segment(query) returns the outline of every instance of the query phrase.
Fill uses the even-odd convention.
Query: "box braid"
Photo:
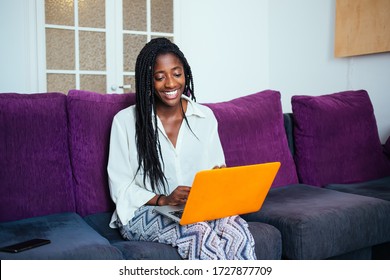
[[[139,165],[136,174],[142,167],[144,171],[143,178],[144,185],[146,183],[146,179],[149,178],[151,187],[154,192],[158,189],[163,193],[167,194],[165,186],[167,181],[163,171],[162,165],[159,159],[162,158],[161,148],[158,137],[157,118],[157,114],[152,115],[156,110],[154,79],[154,68],[157,56],[161,54],[171,53],[177,56],[183,65],[185,76],[185,85],[184,94],[188,95],[191,99],[195,101],[193,79],[191,69],[184,55],[176,44],[165,38],[155,38],[145,45],[138,55],[136,62],[135,74],[136,92],[136,143],[138,154],[138,161]],[[188,126],[183,107],[183,116]]]

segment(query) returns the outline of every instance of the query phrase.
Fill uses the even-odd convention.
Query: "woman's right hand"
[[[170,195],[162,197],[160,200],[161,201],[160,205],[181,205],[186,203],[189,193],[191,188],[187,186],[178,186]]]

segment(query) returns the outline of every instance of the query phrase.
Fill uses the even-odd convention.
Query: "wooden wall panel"
[[[335,36],[335,44],[334,53],[336,57],[342,57],[376,53],[390,51],[390,0],[336,0],[336,13]]]

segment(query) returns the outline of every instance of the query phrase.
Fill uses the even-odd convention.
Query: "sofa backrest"
[[[4,93],[0,95],[0,222],[8,221],[61,212],[77,212],[83,216],[100,212],[112,211],[114,207],[109,194],[107,167],[109,141],[112,119],[117,112],[135,103],[135,94],[105,94],[76,90],[72,90],[67,95],[60,93],[28,94]],[[272,187],[299,183],[293,156],[296,158],[301,178],[300,182],[321,186],[327,183],[342,183],[373,179],[390,175],[388,161],[384,161],[372,107],[368,95],[365,91],[349,92],[320,97],[298,96],[293,98],[293,113],[282,114],[280,92],[268,90],[228,101],[210,104],[205,104],[212,109],[219,123],[219,132],[228,167],[233,166],[274,161],[280,161],[282,165]],[[328,166],[333,168],[330,150],[334,150],[337,143],[341,145],[337,149],[337,156],[341,156],[340,163],[349,162],[348,166],[339,166],[327,176],[326,170],[317,164],[325,161],[319,157],[326,155]],[[330,131],[342,132],[339,141]],[[310,141],[318,139],[319,143],[313,146]],[[390,151],[390,139],[385,146]],[[348,128],[351,132],[347,134],[342,130]],[[326,148],[327,141],[331,144],[330,148]]]
[[[109,147],[109,141],[112,122],[114,115],[121,110],[135,103],[135,94],[101,94],[92,92],[77,90],[71,90],[68,94],[69,136],[70,154],[73,172],[75,187],[76,210],[82,216],[100,212],[113,211],[114,206],[109,193],[107,167]]]
[[[226,162],[228,166],[234,166],[261,163],[277,161],[281,162],[281,167],[273,183],[272,187],[278,187],[298,183],[298,178],[294,162],[289,147],[287,139],[280,97],[280,92],[271,90],[264,91],[231,100],[231,101],[207,104],[213,111],[218,121],[220,138],[224,150]]]
[[[54,213],[75,211],[75,199],[73,189],[72,174],[68,149],[68,133],[66,103],[66,95],[59,93],[29,94],[3,93],[0,97],[0,222],[15,220]]]

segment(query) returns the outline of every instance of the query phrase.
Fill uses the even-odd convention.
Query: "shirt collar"
[[[187,106],[186,115],[187,117],[193,115],[204,118],[205,116],[203,112],[198,108],[193,100],[192,100],[187,96],[183,94],[182,97],[184,99],[188,101]]]

